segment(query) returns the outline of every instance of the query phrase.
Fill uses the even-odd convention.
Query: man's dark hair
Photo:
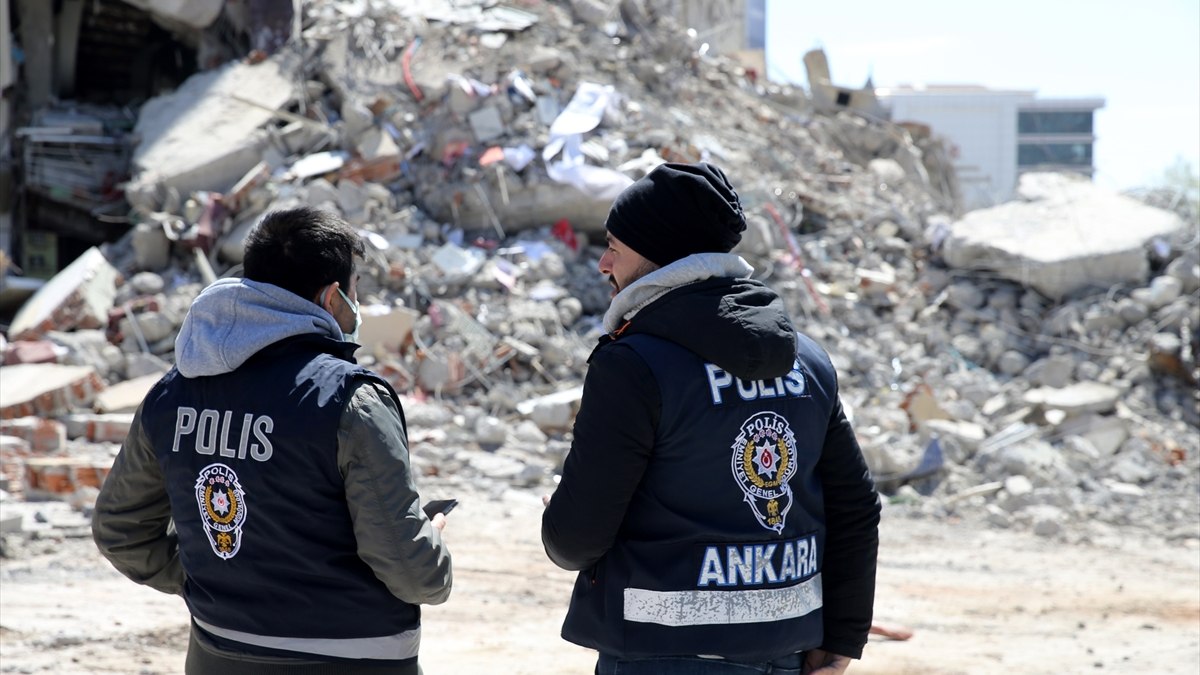
[[[365,256],[365,246],[357,234],[341,217],[326,211],[307,206],[270,212],[252,229],[245,242],[244,271],[245,278],[278,286],[313,301],[319,289],[336,281],[348,293],[355,256]]]

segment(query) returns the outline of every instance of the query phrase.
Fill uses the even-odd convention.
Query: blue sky
[[[977,84],[1000,89],[1036,90],[1040,97],[1104,97],[1107,105],[1096,113],[1095,182],[1118,189],[1158,183],[1165,169],[1180,155],[1200,170],[1200,3],[1196,0],[1009,0],[1005,2],[861,0],[857,2],[797,0],[767,0],[767,73],[772,79],[807,84],[801,55],[817,45],[826,50],[833,81],[848,86],[861,86],[870,74],[876,86],[908,84]]]

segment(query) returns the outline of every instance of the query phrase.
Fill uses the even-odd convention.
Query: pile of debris
[[[125,191],[138,223],[122,240],[79,258],[38,292],[12,321],[4,351],[0,454],[10,494],[63,497],[84,506],[100,482],[141,398],[172,361],[175,335],[192,299],[218,276],[238,274],[243,239],[267,210],[303,203],[338,211],[370,242],[360,293],[364,312],[359,359],[403,391],[415,466],[428,473],[495,487],[548,489],[568,447],[586,361],[609,298],[597,269],[604,216],[615,193],[663,161],[711,161],[724,167],[742,196],[750,226],[738,250],[787,301],[800,327],[830,350],[841,377],[841,390],[880,486],[898,508],[914,514],[968,515],[1054,537],[1132,523],[1172,537],[1197,538],[1193,502],[1200,479],[1200,422],[1196,398],[1200,273],[1195,223],[1058,176],[1028,176],[1019,201],[960,217],[951,165],[937,144],[867,115],[817,111],[800,90],[760,82],[731,60],[716,56],[652,2],[522,3],[522,10],[486,2],[326,2],[305,3],[302,31],[290,45],[258,63],[235,62],[194,76],[175,92],[147,102],[139,111],[133,180]]]

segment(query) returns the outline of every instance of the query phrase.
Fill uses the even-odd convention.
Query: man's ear
[[[317,300],[317,304],[328,312],[332,314],[332,306],[331,304],[333,295],[337,290],[340,284],[335,281],[318,291]]]

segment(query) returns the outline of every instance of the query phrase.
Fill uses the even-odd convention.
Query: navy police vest
[[[188,379],[172,369],[152,390],[144,403],[142,422],[153,444],[164,475],[186,575],[183,597],[194,617],[206,625],[253,635],[319,639],[365,638],[398,634],[419,625],[419,608],[394,597],[359,556],[337,458],[337,429],[353,383],[361,379],[386,382],[349,361],[344,344],[321,336],[300,336],[282,341],[259,352],[233,373]]]
[[[608,653],[630,658],[673,655],[717,655],[740,661],[764,661],[820,646],[823,636],[821,571],[825,538],[822,484],[816,471],[836,396],[836,377],[827,356],[809,339],[798,335],[798,354],[791,373],[771,380],[741,380],[670,341],[641,333],[620,338],[616,344],[634,348],[651,370],[660,390],[662,410],[649,466],[629,506],[614,546],[593,569],[580,573],[563,631],[565,639]]]

